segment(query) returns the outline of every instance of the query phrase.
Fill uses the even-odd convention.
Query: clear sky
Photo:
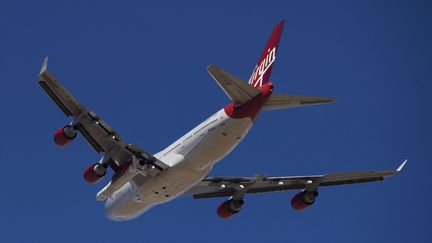
[[[189,2],[181,1],[150,3],[146,1],[4,1],[0,2],[0,60],[1,80],[0,97],[2,138],[0,142],[1,192],[0,242],[412,242],[430,242],[432,196],[430,192],[432,175],[431,144],[432,8],[431,1],[227,1]],[[137,144],[154,153],[159,151],[230,101],[206,72],[206,66],[213,63],[247,80],[274,25],[284,18],[286,23],[272,77],[276,93],[329,96],[338,99],[334,104],[262,113],[248,137],[235,150],[216,166],[210,175],[249,176],[264,172],[270,175],[296,175],[365,170],[394,169],[405,159],[409,161],[403,172],[385,182],[322,188],[316,204],[298,214],[290,208],[289,201],[294,192],[276,193],[247,196],[242,212],[226,221],[220,220],[215,214],[216,206],[225,199],[196,200],[184,197],[154,208],[134,221],[120,223],[107,220],[103,213],[103,204],[95,200],[95,194],[103,185],[87,185],[82,178],[82,171],[100,158],[80,136],[65,149],[54,146],[52,136],[56,129],[70,122],[47,96],[37,84],[37,75],[44,56],[50,56],[49,68],[81,102],[94,110],[117,130],[126,141]]]

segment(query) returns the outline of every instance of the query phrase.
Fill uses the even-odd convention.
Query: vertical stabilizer
[[[249,80],[249,84],[255,87],[260,87],[269,81],[272,69],[272,66],[275,60],[278,46],[284,24],[284,20],[281,20],[275,27],[255,67]]]

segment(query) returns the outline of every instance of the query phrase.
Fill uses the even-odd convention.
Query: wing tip
[[[402,171],[402,170],[407,162],[408,160],[407,158],[405,161],[401,163],[401,164],[397,169],[396,171],[398,172]]]
[[[43,61],[43,63],[40,71],[39,76],[43,74],[43,73],[47,71],[48,57],[45,57]]]
[[[207,71],[211,73],[212,72],[219,70],[220,68],[214,64],[209,64],[207,67]]]
[[[321,97],[321,101],[318,103],[328,104],[337,102],[336,101],[336,99],[331,97]]]

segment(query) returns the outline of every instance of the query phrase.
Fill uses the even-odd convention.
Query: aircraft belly
[[[135,178],[113,194],[113,198],[108,199],[105,207],[107,217],[118,221],[129,220],[137,217],[156,205],[169,201],[179,196],[207,176],[210,171],[213,164],[220,160],[233,149],[244,137],[252,126],[252,122],[249,118],[241,119],[233,119],[226,117],[222,117],[221,121],[211,128],[199,139],[185,147],[188,151],[185,153],[178,153],[173,152],[162,157],[171,167],[160,174],[152,178],[147,178],[144,176],[140,179]]]
[[[192,169],[188,163],[182,163],[170,168],[139,187],[139,198],[142,202],[147,203],[157,204],[171,200],[182,194],[182,193],[190,188],[195,184],[203,179],[209,172],[210,168],[205,170],[197,171]]]
[[[181,163],[176,166],[170,168],[161,174],[146,181],[142,184],[138,186],[135,182],[131,182],[114,194],[107,202],[105,207],[107,217],[118,221],[129,220],[137,217],[145,212],[155,205],[169,201],[182,194],[204,178],[208,173],[210,169],[198,171],[191,169],[188,163]]]
[[[191,167],[195,170],[200,170],[204,169],[225,157],[230,151],[234,149],[237,145],[244,137],[252,126],[252,122],[248,117],[243,119],[228,119],[214,127],[214,130],[210,129],[206,135],[185,155],[186,161],[191,164]]]

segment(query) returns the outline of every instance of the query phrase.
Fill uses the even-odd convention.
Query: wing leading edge
[[[246,190],[245,193],[250,194],[269,192],[277,192],[300,189],[305,189],[311,185],[316,187],[327,186],[362,183],[378,181],[382,181],[387,177],[393,176],[402,170],[407,161],[406,159],[396,170],[375,171],[361,172],[334,173],[322,175],[297,176],[268,177],[265,175],[257,175],[254,177],[208,177],[204,179],[184,194],[185,195],[191,195],[196,199],[232,196],[239,191]]]

